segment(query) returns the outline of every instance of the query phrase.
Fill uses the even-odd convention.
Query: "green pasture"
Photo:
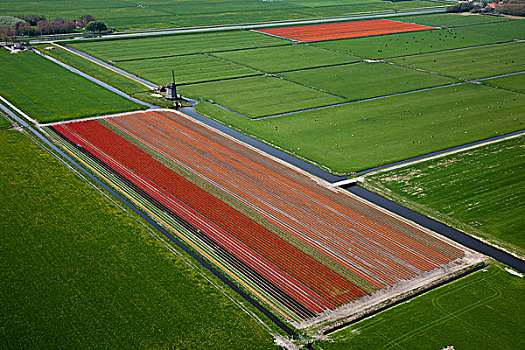
[[[487,24],[479,26],[464,28],[470,33],[481,33],[499,38],[506,40],[525,39],[525,20],[521,19],[522,20],[505,21],[507,22],[495,23]]]
[[[505,43],[484,47],[472,48],[455,51],[420,55],[416,56],[400,58],[390,60],[391,62],[413,68],[417,68],[463,79],[471,79],[488,77],[525,70],[525,60],[521,59],[525,56],[525,43]]]
[[[479,45],[489,44],[503,41],[503,39],[488,35],[469,32],[463,29],[442,29],[438,30],[428,30],[416,32],[405,33],[358,38],[347,39],[319,42],[313,44],[313,45],[341,52],[349,53],[363,58],[376,59],[412,55],[417,55],[423,53],[440,51]]]
[[[44,58],[32,52],[24,52],[16,54],[11,54],[4,50],[0,50],[0,95],[8,100],[30,116],[40,122],[45,122],[121,112],[145,108],[116,94],[115,94],[96,84],[71,72]]]
[[[4,128],[10,126],[11,124],[8,120],[4,118],[4,117],[0,112],[0,128]]]
[[[211,56],[203,54],[195,54],[197,55],[181,56],[142,60],[120,62],[115,64],[120,68],[159,85],[164,85],[172,81],[172,75],[171,70],[174,70],[177,84],[183,84],[194,83],[239,77],[257,75],[261,73],[245,67],[227,62]]]
[[[524,99],[522,94],[492,88],[480,85],[468,84],[375,100],[256,121],[250,121],[206,103],[198,104],[197,110],[241,131],[280,147],[289,152],[340,173],[363,170],[444,149],[522,129],[525,122]]]
[[[233,51],[212,54],[215,56],[259,70],[272,73],[316,67],[326,66],[360,61],[361,59],[353,56],[302,44],[292,45]]]
[[[218,32],[202,34],[179,35],[175,35],[141,38],[77,42],[69,44],[72,47],[87,53],[95,57],[108,61],[115,61],[151,58],[213,52],[244,49],[245,48],[254,48],[279,45],[289,45],[290,41],[277,38],[249,31],[229,31],[227,32]]]
[[[182,94],[200,100],[212,100],[219,104],[251,118],[275,114],[344,102],[344,99],[276,78],[263,76],[239,79],[226,81],[205,83],[179,87]]]
[[[525,215],[525,210],[522,204],[525,200],[525,196],[522,190],[525,185],[523,174],[525,170],[525,137],[519,137],[422,163],[412,166],[375,175],[368,178],[367,185],[394,199],[419,211],[455,226],[463,231],[474,234],[521,253],[525,252],[525,238],[523,234],[522,219]]]
[[[279,74],[284,78],[301,84],[318,88],[351,100],[357,100],[414,90],[457,82],[457,80],[441,76],[430,74],[383,63],[370,63],[364,62],[343,66],[329,67]],[[388,79],[388,83],[385,83],[385,79]]]
[[[525,93],[525,73],[513,75],[487,80],[483,83],[490,85]]]
[[[474,26],[482,24],[511,21],[511,19],[504,17],[500,17],[485,15],[481,15],[466,13],[457,14],[451,13],[445,13],[441,14],[416,15],[406,16],[400,16],[393,19],[405,22],[445,28],[454,28],[466,26]]]
[[[151,230],[103,196],[23,134],[12,130],[0,132],[0,182],[0,216],[1,220],[0,265],[0,348],[175,348],[210,349],[253,348],[270,349],[274,347],[272,335],[209,281],[221,284],[210,276],[205,278],[201,268],[189,265],[186,259],[173,253],[151,235]]]
[[[525,339],[521,336],[525,314],[522,309],[525,302],[525,283],[524,278],[512,275],[493,262],[484,270],[476,272],[459,280],[452,282],[336,332],[329,336],[332,340],[315,342],[320,349],[416,349],[427,350],[444,349],[451,345],[456,349],[472,350],[485,349],[524,349]]]

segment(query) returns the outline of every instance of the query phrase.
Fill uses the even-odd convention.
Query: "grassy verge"
[[[332,341],[317,341],[317,348],[334,349],[441,349],[452,346],[456,349],[488,349],[492,348],[521,349],[525,346],[525,342],[519,330],[525,320],[525,314],[521,311],[525,302],[525,279],[509,274],[500,265],[493,263],[484,270],[479,271],[374,316],[352,325],[331,335]]]
[[[470,79],[488,77],[497,75],[525,70],[525,61],[520,58],[525,56],[525,43],[506,43],[485,47],[473,48],[450,52],[435,53],[390,60],[392,62],[414,68],[418,68],[451,76],[464,79]]]
[[[271,335],[180,257],[171,253],[148,233],[147,229],[107,200],[22,134],[14,130],[0,133],[2,147],[0,178],[2,234],[0,268],[1,301],[0,324],[2,331],[1,348],[83,347],[212,348],[273,348]]]
[[[522,189],[525,184],[525,179],[522,175],[525,168],[525,137],[520,137],[411,166],[371,176],[367,184],[383,194],[447,223],[451,222],[455,227],[516,251],[521,254],[525,253],[525,237],[522,233],[522,225],[521,218],[525,216],[525,210],[522,204],[525,199]]]
[[[198,105],[197,109],[243,132],[273,144],[318,164],[324,165],[335,172],[346,172],[362,170],[490,137],[522,129],[525,122],[525,114],[522,107],[524,95],[478,85],[469,84],[421,92],[320,110],[306,112],[280,117],[255,121],[250,121],[231,113],[223,112],[206,105]]]
[[[48,60],[32,52],[24,52],[12,55],[3,49],[0,54],[0,94],[23,111],[40,122],[46,122],[121,112],[140,109],[144,107],[115,94],[96,84],[67,70]]]

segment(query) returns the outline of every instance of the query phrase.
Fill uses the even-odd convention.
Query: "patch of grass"
[[[296,72],[279,74],[286,79],[306,85],[315,87],[338,95],[352,100],[356,100],[414,90],[456,82],[457,80],[441,76],[434,75],[383,63],[368,63],[364,62],[345,66],[328,67]],[[389,83],[385,85],[385,79],[388,79]]]
[[[221,105],[225,106],[249,117],[253,118],[309,108],[313,107],[333,104],[346,101],[340,98],[273,77],[252,77],[227,81],[206,83],[193,85],[183,86],[180,89],[183,94],[199,100],[212,100]]]
[[[478,33],[482,33],[507,40],[521,39],[525,39],[525,20],[516,20],[512,21],[499,23],[494,23],[478,26],[465,28],[465,30],[471,33],[475,32]]]
[[[132,61],[120,62],[116,64],[118,67],[159,85],[164,85],[172,81],[171,69],[175,71],[175,76],[177,84],[183,84],[194,83],[246,76],[257,75],[261,73],[248,68],[226,62],[216,58],[201,54],[195,55]]]
[[[488,80],[483,82],[486,84],[495,86],[520,92],[525,93],[525,73],[518,74],[504,77],[502,77]]]
[[[381,192],[396,199],[414,203],[415,208],[443,221],[454,223],[461,230],[478,235],[521,252],[525,252],[525,237],[522,233],[522,219],[525,215],[523,204],[525,197],[522,189],[525,184],[523,173],[525,169],[525,137],[519,137],[441,158],[401,169],[375,175],[370,177],[370,186],[381,188]]]
[[[466,26],[471,26],[490,23],[511,21],[512,20],[508,18],[483,15],[461,14],[444,13],[446,14],[439,14],[417,15],[396,17],[395,20],[406,22],[432,26],[446,28],[450,28]]]
[[[150,58],[211,52],[232,50],[261,47],[276,45],[289,45],[289,41],[272,37],[258,33],[247,31],[230,31],[226,32],[218,32],[202,34],[176,35],[142,38],[136,38],[121,40],[107,40],[72,43],[70,46],[103,60],[113,61]]]
[[[0,94],[30,116],[40,122],[46,122],[135,110],[146,108],[113,93],[98,85],[65,69],[50,61],[32,52],[24,52],[13,55],[4,50],[0,50]]]
[[[230,113],[224,113],[205,105],[198,105],[197,109],[237,129],[278,146],[290,152],[327,167],[333,171],[343,173],[362,170],[482,139],[522,129],[525,122],[525,112],[523,108],[523,95],[480,85],[468,84],[458,86],[427,91],[313,111],[257,121],[250,121]]]
[[[2,128],[10,126],[11,124],[8,120],[4,118],[4,117],[0,112],[0,128]]]
[[[167,348],[273,348],[271,335],[199,273],[149,234],[146,228],[106,199],[21,133],[10,130],[0,133],[0,183],[0,214],[2,239],[0,243],[0,326],[2,330],[0,348],[16,348]]]
[[[469,32],[461,29],[443,29],[439,30],[429,30],[417,32],[405,33],[359,38],[337,40],[314,43],[314,45],[337,51],[346,52],[365,58],[376,59],[411,55],[459,48],[494,43],[502,41],[503,39],[488,35]]]
[[[285,71],[347,63],[360,61],[362,59],[349,55],[343,54],[306,45],[301,44],[244,50],[219,53],[213,55],[260,70],[273,73]]]
[[[392,62],[414,68],[418,68],[451,76],[463,79],[471,79],[488,77],[497,75],[525,70],[525,60],[521,59],[525,54],[525,44],[521,43],[506,43],[486,47],[472,48],[457,51],[428,54],[410,57],[393,59],[390,61]]]
[[[525,320],[524,313],[519,311],[525,302],[525,279],[510,274],[497,264],[491,264],[483,271],[479,271],[381,313],[336,332],[331,337],[334,341],[319,341],[315,343],[323,349],[382,349],[386,348],[407,349],[442,349],[452,345],[456,349],[488,349],[492,348],[521,349],[525,348],[525,342],[519,330]]]

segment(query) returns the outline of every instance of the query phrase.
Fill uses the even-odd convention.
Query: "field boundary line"
[[[0,100],[6,104],[24,118],[34,124],[38,125],[38,122],[34,119],[30,117],[18,108],[11,103],[6,99],[4,97],[0,96]]]
[[[444,150],[421,156],[423,158],[405,160],[401,163],[389,166],[389,165],[382,167],[374,168],[370,170],[364,170],[357,173],[365,176],[369,176],[405,167],[428,161],[440,158],[462,152],[511,139],[521,137],[525,135],[525,130],[522,129],[518,131],[470,143],[452,148],[448,150]]]

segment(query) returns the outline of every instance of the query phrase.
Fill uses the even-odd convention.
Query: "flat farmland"
[[[463,29],[440,29],[391,35],[330,41],[314,43],[313,45],[340,52],[349,53],[363,58],[376,59],[412,55],[479,45],[489,44],[503,41],[503,39],[493,36],[472,32],[468,32]]]
[[[225,79],[245,76],[260,75],[261,73],[251,69],[223,61],[217,58],[202,54],[195,54],[197,55],[180,56],[140,60],[135,60],[116,63],[116,66],[159,85],[164,85],[172,81],[172,77],[171,70],[174,70],[177,84],[186,84]]]
[[[184,220],[188,225],[183,238],[230,276],[246,286],[265,303],[301,329],[332,317],[324,312],[342,307],[359,308],[359,299],[383,289],[393,294],[403,293],[479,261],[478,256],[432,234],[389,215],[346,193],[318,185],[315,180],[222,135],[178,113],[160,111],[133,114],[117,117],[56,125],[48,129],[59,137],[55,139],[76,154],[104,167],[110,176],[115,176],[130,189],[132,198],[139,194],[141,203],[147,207],[153,206],[174,220]],[[231,206],[180,175],[180,167],[239,201],[237,205]],[[243,214],[239,207],[253,210],[281,230],[279,234]],[[431,280],[419,280],[422,270]],[[300,250],[300,244],[310,246],[308,251]],[[385,293],[375,296],[381,300]]]
[[[471,33],[475,32],[478,33],[482,33],[496,37],[502,38],[506,40],[512,40],[525,39],[525,20],[521,19],[521,20],[508,21],[504,22],[487,24],[479,26],[465,28],[465,30]]]
[[[462,230],[509,248],[515,251],[525,253],[525,238],[522,234],[522,219],[525,214],[523,203],[525,199],[522,189],[525,184],[523,173],[525,169],[525,137],[520,137],[508,140],[400,169],[371,176],[369,185],[396,200],[438,219],[450,223]]]
[[[459,14],[445,13],[443,14],[421,15],[401,16],[396,19],[404,22],[413,23],[444,28],[454,28],[468,26],[473,26],[474,29],[477,25],[493,23],[513,21],[509,18],[481,15],[473,15],[469,13]]]
[[[335,172],[344,173],[366,169],[455,146],[523,129],[525,114],[523,110],[523,94],[478,85],[467,84],[384,99],[301,113],[251,122],[232,113],[222,111],[207,104],[200,106],[203,113],[210,115],[224,123],[255,137],[265,140],[307,160],[323,165]]]
[[[524,339],[518,335],[525,320],[523,310],[525,291],[525,281],[521,278],[510,274],[497,264],[491,264],[486,269],[439,288],[332,334],[333,340],[316,342],[322,349],[381,349],[386,348],[434,350],[452,346],[456,349],[474,350],[491,348],[522,349],[525,345]]]
[[[264,349],[273,348],[273,337],[260,323],[245,312],[225,294],[209,282],[220,283],[196,267],[188,265],[187,258],[173,253],[143,224],[100,193],[32,141],[27,135],[13,130],[0,131],[0,218],[2,222],[0,249],[0,325],[2,332],[0,348],[162,348],[167,347],[208,349],[213,348],[229,349],[247,347]]]
[[[85,52],[93,56],[104,60],[117,62],[123,60],[143,59],[201,53],[233,50],[290,44],[289,41],[271,37],[248,31],[233,31],[229,32],[221,32],[201,34],[185,35],[175,35],[155,37],[113,40],[73,42],[69,46]]]
[[[271,47],[215,53],[212,55],[248,66],[254,69],[272,73],[309,68],[326,66],[360,61],[361,58],[342,53],[326,50],[319,48],[301,44],[296,44],[284,46]]]
[[[8,120],[3,117],[5,116],[0,113],[0,128],[4,128],[10,126],[11,124]]]
[[[3,49],[0,53],[0,94],[23,111],[40,122],[46,122],[120,112],[141,109],[145,108],[109,91],[102,87],[63,68],[32,52],[24,52],[12,55]]]
[[[521,92],[521,93],[525,93],[525,73],[519,74],[498,78],[487,80],[483,83],[503,88]]]
[[[525,70],[525,60],[521,59],[525,54],[525,43],[506,43],[486,47],[472,48],[449,52],[435,53],[395,59],[389,61],[412,68],[417,68],[463,79],[471,79],[488,77],[497,75]]]
[[[315,87],[323,90],[346,98],[350,100],[357,100],[414,90],[457,82],[457,80],[446,77],[425,73],[412,70],[379,62],[375,63],[370,63],[364,62],[350,65],[332,67],[320,68],[309,70],[279,74],[283,78],[305,85]],[[388,77],[389,83],[385,85],[385,77]]]
[[[344,102],[345,99],[321,92],[273,77],[253,77],[226,81],[197,84],[180,87],[180,91],[184,94],[191,97],[203,100],[212,100],[221,105],[229,108],[250,118],[255,118],[274,114],[339,103]]]

